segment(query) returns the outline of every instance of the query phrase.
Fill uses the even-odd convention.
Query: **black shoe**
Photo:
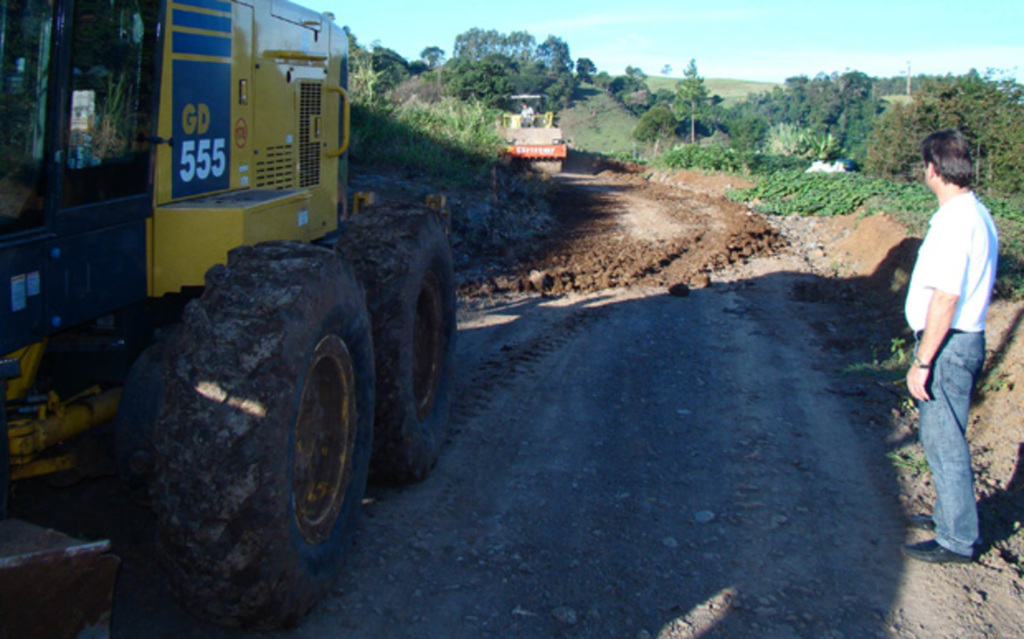
[[[919,514],[917,515],[910,515],[907,520],[907,523],[910,528],[927,531],[931,532],[935,530],[935,523],[930,515],[925,515]]]
[[[963,555],[949,550],[940,545],[934,540],[931,540],[903,547],[903,554],[910,558],[930,563],[942,564],[947,563],[972,563],[973,559],[971,556]]]

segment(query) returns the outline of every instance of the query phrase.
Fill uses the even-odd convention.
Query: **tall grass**
[[[499,157],[500,149],[505,143],[496,129],[501,114],[480,104],[447,98],[432,104],[411,100],[401,105],[379,104],[375,105],[357,104],[353,106],[352,161],[354,165],[371,169],[385,167],[392,171],[403,171],[412,176],[429,178],[449,186],[472,186],[483,180]]]
[[[453,245],[460,261],[470,254],[502,253],[508,246],[521,245],[543,235],[551,226],[549,200],[552,186],[550,179],[513,170],[499,153],[507,143],[497,132],[501,113],[475,102],[444,98],[432,103],[409,97],[400,103],[391,102],[392,95],[379,95],[372,101],[358,99],[369,94],[357,94],[352,113],[353,125],[350,156],[353,167],[362,172],[396,175],[422,186],[429,185],[442,191],[457,191],[461,195],[451,204]]]

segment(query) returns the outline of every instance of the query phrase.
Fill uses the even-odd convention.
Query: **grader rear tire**
[[[453,382],[456,329],[454,279],[451,251],[444,224],[436,212],[421,206],[389,207],[378,206],[354,216],[338,249],[355,266],[366,289],[373,326],[376,374],[375,441],[370,475],[376,480],[401,484],[425,479],[436,463],[449,418]]]
[[[164,371],[171,353],[168,347],[169,341],[165,339],[154,343],[145,349],[132,365],[127,376],[114,423],[115,461],[119,477],[135,494],[144,496],[147,491],[154,461],[153,440],[164,387]]]
[[[0,451],[0,522],[8,517],[9,489],[10,478],[9,457],[9,448],[4,441],[5,446]],[[0,432],[7,433],[6,406],[0,406]]]
[[[372,437],[374,376],[370,326],[362,289],[350,268],[333,251],[309,245],[281,242],[237,249],[229,254],[228,265],[209,270],[204,295],[187,306],[167,369],[155,441],[157,458],[151,497],[158,520],[158,551],[171,579],[173,590],[186,608],[223,625],[270,629],[293,626],[326,593],[337,575],[354,529],[365,487]]]

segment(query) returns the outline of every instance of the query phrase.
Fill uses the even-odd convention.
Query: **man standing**
[[[528,128],[533,126],[534,110],[528,103],[522,101],[521,120],[521,127]]]
[[[932,134],[921,143],[927,185],[937,198],[940,207],[930,220],[929,229],[919,251],[906,299],[905,315],[917,341],[913,365],[907,373],[907,387],[918,403],[920,417],[919,434],[930,467],[937,496],[932,517],[913,517],[913,526],[935,530],[935,539],[904,547],[905,556],[933,563],[972,562],[974,546],[980,539],[969,446],[965,437],[973,387],[982,367],[985,355],[985,318],[995,278],[998,253],[998,234],[990,213],[969,188],[972,171],[968,143],[958,130],[945,130]]]

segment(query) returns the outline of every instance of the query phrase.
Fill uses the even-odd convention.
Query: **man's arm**
[[[929,304],[925,328],[916,348],[915,361],[907,374],[907,386],[912,396],[921,401],[927,401],[931,399],[926,387],[936,355],[952,325],[959,297],[960,296],[935,289]]]

